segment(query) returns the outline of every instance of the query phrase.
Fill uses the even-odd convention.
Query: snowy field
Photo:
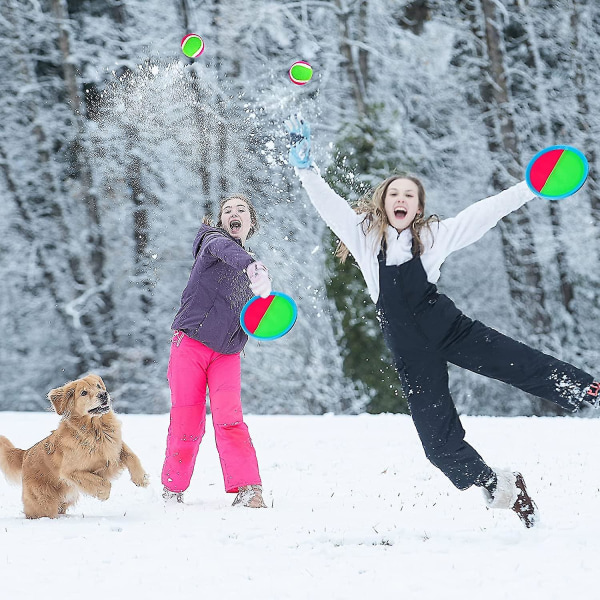
[[[185,505],[163,505],[160,478],[168,415],[121,415],[125,441],[136,451],[153,480],[149,489],[134,488],[125,473],[113,486],[112,498],[105,502],[85,497],[66,517],[28,521],[22,515],[19,489],[0,479],[0,597],[6,600],[99,598],[286,599],[358,599],[385,598],[462,600],[598,598],[600,557],[600,421],[562,418],[463,418],[469,439],[492,466],[520,468],[543,519],[537,528],[527,531],[512,512],[486,510],[479,489],[458,492],[425,459],[409,417],[396,415],[328,416],[247,416],[247,420],[258,454],[268,511],[230,507],[234,495],[225,495],[211,427],[207,429]],[[54,429],[58,418],[52,413],[0,413],[0,432],[20,447],[29,447]]]

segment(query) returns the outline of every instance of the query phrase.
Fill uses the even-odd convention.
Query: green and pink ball
[[[205,48],[204,43],[201,37],[196,34],[188,34],[182,38],[181,43],[181,47],[182,51],[187,57],[192,58],[196,58],[202,54]]]
[[[299,85],[304,85],[308,83],[311,79],[313,75],[313,70],[310,64],[304,61],[297,61],[290,67],[288,75],[290,79],[294,84]]]

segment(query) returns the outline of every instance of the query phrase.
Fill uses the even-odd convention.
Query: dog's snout
[[[109,397],[107,392],[105,391],[103,391],[98,394],[98,397],[101,401],[106,402],[107,402]]]

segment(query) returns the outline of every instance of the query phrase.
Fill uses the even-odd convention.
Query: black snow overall
[[[378,255],[380,292],[376,308],[386,343],[391,350],[412,417],[428,459],[446,475],[457,488],[466,489],[474,484],[481,485],[492,475],[492,471],[477,452],[464,440],[465,434],[448,387],[447,362],[504,382],[534,395],[552,401],[571,413],[577,410],[593,377],[580,369],[531,348],[463,315],[448,297],[437,292],[437,287],[428,281],[421,259],[417,256],[400,266],[386,266],[384,251]]]

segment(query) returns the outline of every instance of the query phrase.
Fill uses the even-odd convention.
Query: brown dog
[[[63,386],[50,391],[48,397],[57,413],[62,416],[59,426],[53,433],[27,450],[16,449],[7,438],[0,436],[0,467],[8,480],[17,483],[22,482],[24,511],[27,518],[56,517],[77,501],[80,491],[104,501],[109,498],[112,481],[127,467],[134,485],[147,487],[149,480],[138,458],[121,439],[121,424],[112,410],[110,397],[100,376],[91,374],[81,379],[67,383]]]

